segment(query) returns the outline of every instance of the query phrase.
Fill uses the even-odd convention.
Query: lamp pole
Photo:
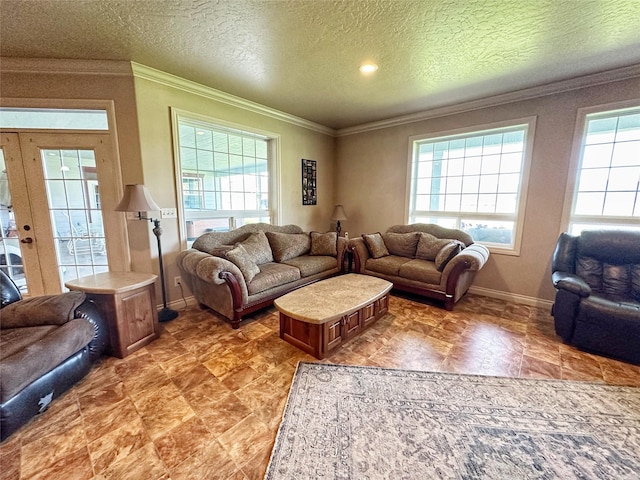
[[[173,319],[178,316],[178,312],[167,307],[165,279],[161,243],[162,228],[160,226],[160,219],[148,219],[154,223],[153,233],[156,236],[157,242],[161,287],[163,304],[163,309],[158,312],[158,320],[161,322],[165,322]]]

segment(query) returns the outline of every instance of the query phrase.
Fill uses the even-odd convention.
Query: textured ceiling
[[[252,0],[0,0],[0,55],[10,57],[131,60],[333,128],[343,128],[610,69],[640,63],[640,0],[405,0]],[[375,61],[381,68],[373,75],[365,78],[357,68],[365,60]]]

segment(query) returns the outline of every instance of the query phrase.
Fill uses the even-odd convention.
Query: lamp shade
[[[123,198],[116,208],[115,211],[136,212],[161,211],[160,207],[154,202],[145,186],[140,184],[130,184],[125,186]]]
[[[332,214],[331,219],[331,220],[338,221],[342,221],[347,219],[347,218],[346,214],[342,205],[336,205]]]

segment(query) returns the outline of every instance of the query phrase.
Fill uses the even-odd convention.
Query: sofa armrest
[[[349,240],[348,247],[353,256],[354,268],[355,273],[362,273],[365,268],[366,262],[370,257],[369,252],[364,241],[361,237],[357,237]]]
[[[489,249],[483,245],[474,243],[465,248],[459,253],[452,258],[446,266],[443,272],[443,276],[446,276],[452,270],[457,269],[456,265],[462,263],[468,264],[464,270],[479,271],[485,264],[488,260],[490,255]]]
[[[591,289],[584,279],[572,273],[557,271],[552,274],[552,280],[554,287],[560,290],[564,290],[584,298],[590,296],[591,292]]]
[[[243,275],[235,264],[226,259],[193,249],[189,249],[179,253],[176,261],[180,270],[208,283],[222,284],[226,281],[220,277],[220,273],[225,272],[229,272],[235,276],[239,283],[245,283]]]
[[[344,237],[337,237],[337,258],[338,268],[342,271],[344,263],[345,257],[348,250],[349,240]]]
[[[176,262],[186,284],[193,293],[200,291],[197,287],[196,283],[200,281],[219,286],[227,285],[230,289],[233,297],[233,302],[235,306],[245,304],[248,298],[248,290],[245,279],[238,267],[233,263],[226,259],[208,254],[195,249],[188,249],[179,253],[176,259]]]

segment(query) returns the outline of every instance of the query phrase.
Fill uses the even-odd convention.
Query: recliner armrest
[[[93,327],[95,332],[92,340],[88,345],[89,354],[92,361],[95,361],[101,357],[109,344],[109,329],[107,321],[102,315],[93,300],[87,299],[75,310],[74,318],[80,318],[85,319],[90,322]]]
[[[555,287],[555,288],[568,291],[581,297],[585,298],[591,295],[591,289],[584,279],[574,274],[560,271],[552,273],[552,281]]]

